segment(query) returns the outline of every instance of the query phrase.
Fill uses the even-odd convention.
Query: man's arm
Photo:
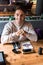
[[[23,35],[29,39],[29,40],[33,41],[37,41],[38,39],[36,32],[35,32],[33,27],[30,23],[29,30],[27,33],[25,30]]]
[[[1,42],[2,44],[15,42],[18,41],[22,40],[21,38],[20,40],[18,39],[22,36],[19,35],[23,33],[23,30],[18,30],[20,31],[14,32],[12,34],[12,27],[11,26],[7,24],[7,26],[6,24],[2,33],[1,40]],[[9,28],[9,26],[10,26],[10,27]]]
[[[4,29],[3,30],[1,38],[1,42],[2,44],[9,43],[14,42],[12,41],[17,41],[18,39],[18,37],[15,32],[13,33],[11,33],[12,29],[11,31],[9,27],[5,25]]]

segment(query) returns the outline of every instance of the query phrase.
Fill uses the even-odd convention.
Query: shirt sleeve
[[[12,43],[14,40],[14,42],[19,40],[17,39],[19,38],[16,34],[16,32],[13,32],[12,34],[12,27],[7,24],[6,26],[5,24],[5,26],[2,33],[1,38],[1,43],[3,44],[8,43]]]
[[[26,36],[29,40],[33,41],[37,41],[38,38],[36,32],[34,30],[33,26],[30,24],[28,27],[28,33],[27,31]]]

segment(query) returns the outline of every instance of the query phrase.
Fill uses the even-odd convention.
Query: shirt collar
[[[17,29],[19,29],[23,26],[24,22],[19,26],[16,25],[14,21],[14,25],[15,25]]]

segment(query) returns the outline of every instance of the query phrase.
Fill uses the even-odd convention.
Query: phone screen
[[[0,62],[4,62],[3,54],[4,53],[0,52]]]

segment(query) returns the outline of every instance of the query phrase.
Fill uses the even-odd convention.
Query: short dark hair
[[[20,9],[21,10],[25,13],[26,13],[26,9],[25,6],[21,5],[16,5],[15,7],[15,11]]]

